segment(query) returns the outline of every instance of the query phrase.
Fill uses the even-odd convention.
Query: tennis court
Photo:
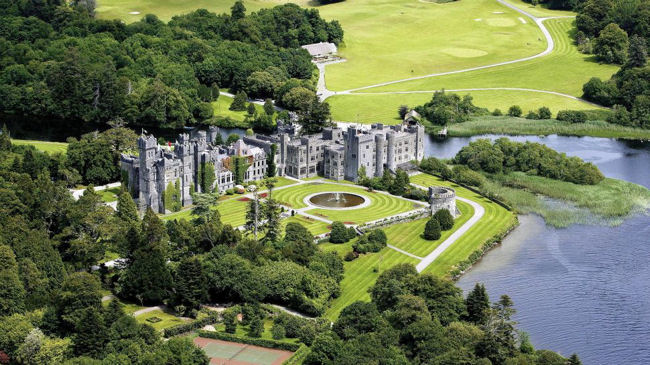
[[[210,364],[215,365],[280,365],[293,354],[292,352],[249,345],[207,338],[198,337],[194,339],[194,343],[202,349],[210,359]]]

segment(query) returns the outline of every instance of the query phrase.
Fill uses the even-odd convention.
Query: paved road
[[[429,254],[423,258],[421,262],[416,265],[416,270],[420,272],[424,271],[438,257],[482,218],[485,212],[484,208],[479,204],[471,200],[459,197],[457,199],[471,205],[474,209],[474,215],[457,230],[453,233],[435,249]]]

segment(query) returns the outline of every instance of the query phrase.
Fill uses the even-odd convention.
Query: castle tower
[[[421,124],[417,123],[415,127],[416,129],[416,141],[415,139],[416,144],[415,148],[416,152],[415,156],[417,161],[421,161],[424,157],[424,148],[425,128]]]
[[[181,180],[181,197],[183,206],[192,205],[191,188],[192,184],[194,184],[193,176],[192,153],[189,142],[189,136],[186,134],[180,134],[174,146],[174,151],[182,163],[181,174],[180,172]]]
[[[210,145],[214,144],[214,143],[217,138],[218,133],[219,135],[219,128],[215,126],[209,126],[207,134],[207,141]]]
[[[157,181],[157,170],[154,164],[157,156],[157,151],[158,147],[156,139],[152,136],[141,135],[138,139],[137,143],[139,152],[139,201],[140,209],[143,210],[149,205],[156,212],[160,212],[161,206],[159,203],[160,197]]]
[[[390,131],[386,134],[387,140],[387,161],[386,165],[389,170],[395,172],[396,168],[395,159],[395,133],[394,131]]]
[[[379,177],[383,176],[384,166],[384,152],[385,138],[383,134],[376,134],[375,137],[376,146],[375,165],[375,169],[374,176]]]
[[[345,143],[345,180],[356,181],[358,177],[359,162],[359,158],[358,154],[359,150],[359,142],[357,134],[357,129],[354,127],[349,127],[346,134]]]

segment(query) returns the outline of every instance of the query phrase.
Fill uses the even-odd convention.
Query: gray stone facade
[[[431,215],[442,209],[447,209],[451,213],[453,217],[457,217],[459,213],[456,206],[456,194],[454,189],[446,187],[438,186],[431,186],[428,190],[429,201],[430,205]]]
[[[215,167],[215,189],[221,193],[233,187],[235,181],[231,167],[231,156],[244,156],[248,158],[249,166],[242,181],[246,182],[264,179],[267,171],[267,156],[272,150],[272,145],[277,146],[274,158],[278,175],[299,178],[319,176],[336,180],[347,180],[356,181],[361,167],[365,168],[367,177],[382,176],[385,170],[395,172],[400,166],[414,160],[420,161],[424,156],[424,127],[416,122],[409,121],[395,126],[386,126],[374,123],[368,131],[350,127],[346,132],[339,128],[327,128],[315,135],[300,135],[298,126],[292,125],[280,125],[277,133],[270,135],[259,135],[245,136],[231,146],[215,146],[218,128],[210,127],[208,131],[196,131],[179,135],[172,149],[159,146],[154,136],[142,135],[138,140],[138,156],[126,155],[121,156],[121,167],[128,179],[129,189],[137,199],[141,209],[151,207],[155,212],[165,213],[163,192],[169,184],[178,184],[180,188],[180,200],[183,206],[192,204],[191,191],[200,192],[199,174],[200,166],[209,162]]]

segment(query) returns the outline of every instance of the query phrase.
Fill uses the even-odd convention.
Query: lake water
[[[650,364],[650,219],[650,215],[629,217],[622,225],[615,227],[576,225],[563,229],[548,227],[538,216],[520,216],[521,225],[458,281],[458,285],[466,291],[471,289],[477,281],[484,283],[492,300],[497,300],[501,294],[508,294],[513,300],[518,311],[514,319],[519,322],[518,328],[529,333],[533,344],[538,348],[552,349],[566,356],[577,352],[585,364]],[[587,137],[510,137],[518,141],[531,141],[543,143],[554,149],[595,163],[606,176],[630,181],[650,188],[650,143],[621,141]],[[428,155],[439,157],[452,157],[460,148],[478,137],[468,138],[453,138],[443,141],[429,140],[425,147]],[[488,136],[493,139],[499,136]]]

